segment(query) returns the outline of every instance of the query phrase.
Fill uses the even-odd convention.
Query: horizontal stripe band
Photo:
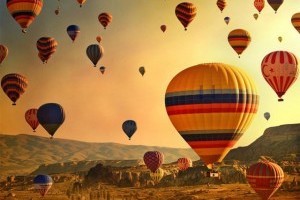
[[[219,133],[199,134],[186,134],[179,131],[180,135],[184,138],[184,140],[188,142],[189,141],[215,141],[224,140],[222,141],[231,140],[235,140],[239,139],[242,135],[242,133]]]

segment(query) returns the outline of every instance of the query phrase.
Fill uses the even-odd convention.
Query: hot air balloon
[[[167,25],[161,25],[160,28],[162,31],[163,32],[165,32],[167,27],[165,26]]]
[[[259,16],[256,12],[255,14],[253,14],[254,19],[257,20]]]
[[[88,46],[86,50],[86,53],[88,57],[94,65],[95,68],[98,62],[102,57],[104,52],[104,50],[102,46],[97,44],[92,44]]]
[[[56,15],[58,15],[60,11],[58,10],[60,9],[57,9],[54,11]]]
[[[267,0],[267,1],[271,7],[272,7],[275,12],[276,13],[279,8],[282,4],[284,0]]]
[[[260,13],[264,7],[265,3],[265,1],[263,0],[254,0],[254,5],[255,7],[258,11]]]
[[[176,6],[175,13],[178,19],[184,27],[186,31],[188,26],[191,22],[192,22],[196,15],[197,10],[196,6],[192,3],[186,2],[182,2],[184,3],[181,3]]]
[[[135,133],[137,129],[137,125],[135,121],[133,120],[127,120],[122,124],[122,128],[126,135],[127,135],[129,139],[129,141],[134,133]]]
[[[106,13],[103,13],[99,14],[98,19],[101,24],[104,28],[105,30],[106,28],[112,21],[112,15],[108,13],[104,12]]]
[[[291,21],[292,24],[296,30],[300,33],[300,12],[298,13],[296,13],[292,16]]]
[[[249,169],[247,169],[247,173],[246,178],[248,182],[250,185],[263,200],[268,200],[279,188],[283,182],[284,180],[284,173],[281,167],[278,165],[274,163],[267,161],[261,161],[252,165],[251,165]]]
[[[22,28],[22,32],[24,33],[28,30],[26,30],[34,20],[40,13],[42,9],[43,5],[43,0],[6,0],[7,9],[11,15],[20,26]]]
[[[225,0],[217,0],[217,3],[216,3],[221,12],[223,11],[227,4]]]
[[[280,35],[278,38],[279,43],[280,41],[281,43],[283,39]]]
[[[298,62],[296,57],[293,53],[286,51],[275,51],[266,55],[262,61],[261,65],[261,69],[263,76],[267,82],[272,88],[276,93],[278,97],[278,101],[283,101],[282,97],[293,83],[295,82],[298,76]]]
[[[230,16],[229,18],[228,16],[224,18],[225,23],[228,25],[230,21]]]
[[[186,157],[182,158],[179,158],[178,161],[177,160],[179,170],[183,171],[189,168],[190,167],[192,167],[192,160],[188,158],[184,158]]]
[[[39,107],[37,113],[37,117],[39,122],[43,127],[51,136],[52,139],[54,135],[57,130],[63,123],[65,119],[65,114],[63,109],[62,106],[56,103],[46,103]]]
[[[270,117],[270,113],[269,112],[265,112],[264,114],[264,118],[267,120],[269,120]]]
[[[164,155],[161,153],[157,151],[149,151],[145,153],[143,158],[144,162],[149,170],[152,172],[154,172],[161,166],[164,161]]]
[[[159,168],[154,172],[150,172],[150,176],[151,180],[154,180],[152,181],[156,184],[160,182],[164,175],[164,170],[160,168]]]
[[[81,8],[82,6],[86,1],[87,0],[77,0],[77,1],[80,5]]]
[[[259,98],[252,80],[243,72],[239,69],[230,65],[219,63],[209,63],[205,64],[201,64],[187,68],[179,73],[172,79],[167,88],[165,96],[165,104],[167,113],[172,123],[181,136],[201,158],[204,161],[208,168],[212,169],[215,162],[221,162],[224,157],[244,133],[250,124],[257,110],[259,102]]]
[[[58,44],[56,40],[54,38],[50,37],[42,37],[37,41],[36,45],[39,52],[38,56],[42,61],[43,63],[47,63],[47,62],[50,58],[55,52],[57,48]]]
[[[7,56],[8,54],[8,48],[6,46],[2,45],[0,45],[0,65]]]
[[[97,36],[96,39],[97,42],[100,43],[102,39],[102,37],[101,36]]]
[[[99,69],[102,74],[104,74],[106,68],[104,67],[106,66],[101,66]]]
[[[145,68],[143,66],[139,68],[139,71],[142,76],[145,74]]]
[[[1,81],[1,86],[3,90],[9,98],[13,103],[12,105],[16,105],[16,102],[25,91],[25,90],[27,86],[28,82],[25,76],[15,73],[11,73],[13,74],[8,74],[3,77]]]
[[[34,130],[38,127],[39,123],[37,117],[37,109],[35,108],[34,108],[27,110],[25,113],[25,118],[26,122],[30,125],[33,130],[34,133],[36,131]]]
[[[80,32],[80,30],[79,26],[75,25],[71,25],[67,27],[67,33],[73,42],[74,42]]]
[[[228,41],[231,46],[239,56],[240,58],[240,56],[243,52],[248,46],[251,41],[251,39],[250,35],[246,30],[240,29],[235,29],[230,32],[228,36]]]
[[[44,197],[47,193],[51,187],[53,183],[53,182],[52,178],[48,175],[37,175],[34,179],[33,181],[35,189],[39,191],[41,196]]]

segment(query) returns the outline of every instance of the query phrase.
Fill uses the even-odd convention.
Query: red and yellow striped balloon
[[[58,45],[57,41],[54,38],[50,37],[42,37],[37,41],[36,45],[39,52],[38,55],[40,59],[41,59],[43,63],[47,63],[48,60],[54,52],[55,52]]]
[[[227,5],[226,0],[218,0],[217,3],[216,3],[221,12],[223,11],[226,6]]]
[[[37,110],[39,109],[34,108],[27,110],[25,113],[25,118],[26,122],[30,125],[33,130],[34,133],[35,131],[35,130],[38,126],[39,124],[37,116]]]
[[[275,51],[266,55],[262,61],[261,66],[262,75],[263,75],[265,79],[272,88],[276,93],[278,97],[278,101],[283,101],[282,97],[290,87],[296,80],[298,76],[299,72],[298,67],[298,62],[297,58],[293,53],[285,51]]]
[[[230,32],[228,36],[228,41],[231,46],[239,56],[240,58],[240,56],[246,48],[247,48],[251,41],[250,33],[245,30],[241,29],[235,29]]]
[[[292,24],[296,30],[300,33],[300,12],[298,13],[296,13],[292,16],[291,21]]]
[[[182,2],[184,3],[181,3],[176,6],[175,13],[178,19],[184,27],[186,31],[188,26],[191,22],[192,22],[196,15],[197,11],[197,10],[196,6],[192,3],[186,2]]]
[[[0,45],[0,65],[7,56],[8,54],[8,48],[6,46],[2,45]]]
[[[7,1],[6,5],[9,12],[15,20],[21,27],[22,28],[22,32],[26,33],[26,30],[34,20],[40,13],[42,9],[43,5],[43,0],[7,0]]]
[[[106,28],[112,21],[112,15],[108,13],[104,12],[106,13],[103,13],[99,14],[98,19],[100,23],[104,28],[105,30]]]
[[[214,162],[220,162],[239,139],[243,135],[250,124],[257,110],[259,102],[259,98],[252,80],[243,72],[237,68],[226,64],[218,63],[209,63],[207,64],[201,64],[185,69],[175,76],[168,85],[165,96],[165,104],[168,115],[172,123],[182,137],[200,157],[206,164],[211,169]]]
[[[248,182],[250,185],[263,200],[268,200],[277,190],[281,185],[284,180],[284,173],[281,167],[278,165],[274,163],[267,161],[261,161],[252,165],[251,165],[249,169],[247,169],[247,173],[246,177]]]

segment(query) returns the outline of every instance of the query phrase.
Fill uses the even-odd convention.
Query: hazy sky
[[[154,145],[176,147],[188,147],[171,123],[166,112],[164,102],[166,86],[176,74],[186,68],[197,64],[211,62],[222,62],[240,67],[250,75],[256,84],[260,98],[260,104],[257,114],[249,128],[235,147],[247,145],[261,136],[266,127],[299,122],[300,83],[298,79],[283,97],[285,102],[277,102],[277,96],[261,75],[260,64],[265,55],[275,50],[286,50],[292,52],[300,59],[300,35],[291,24],[291,16],[300,11],[300,0],[285,1],[276,14],[267,2],[258,19],[254,19],[253,14],[257,13],[252,0],[230,0],[222,14],[216,5],[216,1],[208,0],[190,0],[197,6],[197,15],[186,32],[175,16],[175,6],[183,1],[173,0],[87,0],[81,9],[76,0],[61,0],[61,8],[59,16],[54,14],[57,4],[56,0],[45,0],[42,11],[29,28],[27,33],[23,34],[19,26],[10,15],[3,0],[0,4],[0,43],[9,47],[9,54],[0,67],[0,78],[9,73],[19,73],[27,77],[29,83],[26,91],[17,102],[17,106],[12,106],[9,99],[1,89],[0,94],[0,133],[13,135],[23,133],[49,137],[43,128],[39,126],[36,133],[32,132],[24,117],[26,110],[30,108],[37,108],[44,103],[55,102],[63,106],[66,116],[64,124],[59,128],[54,137],[93,142],[113,142],[129,144]],[[250,33],[252,40],[240,59],[227,41],[228,32],[240,27]],[[42,64],[37,55],[36,42],[42,36],[54,37],[58,42],[57,50],[46,64]],[[95,69],[86,55],[87,46],[96,42],[96,35],[102,35],[102,43],[105,53]],[[130,142],[121,127],[123,122],[128,119],[137,121],[138,129]],[[114,18],[105,31],[98,21],[98,15],[103,12],[110,12]],[[81,33],[73,44],[66,31],[67,26],[73,24],[80,26]],[[143,78],[139,73],[138,69],[142,65],[147,70]],[[262,115],[267,111],[271,113],[270,121],[266,121]],[[101,65],[108,67],[103,76],[98,69]],[[167,29],[164,34],[160,29],[161,24],[167,24]],[[227,16],[232,18],[228,26],[223,19]],[[278,36],[284,37],[282,42],[277,41]]]

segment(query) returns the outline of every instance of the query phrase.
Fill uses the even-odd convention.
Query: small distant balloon
[[[228,16],[224,18],[225,23],[228,25],[230,21],[230,16],[229,18]]]
[[[60,11],[58,10],[60,9],[57,9],[54,11],[56,15],[58,15]]]
[[[135,121],[133,120],[127,120],[122,124],[122,128],[126,135],[128,136],[129,140],[130,140],[133,135],[136,131],[137,129],[137,125]]]
[[[260,13],[264,7],[265,3],[265,1],[263,0],[254,0],[254,5],[255,7],[258,11]]]
[[[251,38],[249,32],[245,30],[241,29],[234,29],[236,30],[232,30],[228,35],[228,41],[230,45],[239,56],[240,58],[240,56],[246,48],[247,48],[251,41]]]
[[[223,11],[226,6],[227,5],[226,0],[217,0],[217,3],[216,3],[221,12]]]
[[[162,31],[163,32],[165,32],[167,27],[165,26],[167,25],[161,25],[160,28]]]
[[[140,74],[143,76],[145,73],[145,68],[144,67],[140,67],[139,70]]]
[[[259,16],[256,12],[255,14],[253,14],[254,19],[257,20]]]
[[[176,16],[181,23],[185,29],[186,31],[188,26],[191,22],[192,22],[195,17],[197,13],[197,9],[195,5],[192,3],[188,2],[184,2],[177,5],[175,11]]]
[[[296,13],[292,16],[291,21],[292,24],[296,30],[300,33],[300,12],[298,13]]]
[[[104,12],[106,13],[103,13],[99,14],[98,19],[100,23],[104,28],[105,30],[106,28],[112,21],[112,15],[108,13]]]
[[[101,36],[97,36],[96,39],[96,40],[99,44],[102,40],[102,37]]]
[[[277,11],[284,1],[285,0],[267,0],[267,1],[271,7],[272,7],[275,12],[276,14],[277,12]]]
[[[270,113],[269,112],[265,112],[264,114],[264,118],[267,120],[271,119],[270,118]]]
[[[86,53],[88,57],[94,65],[95,68],[98,62],[102,57],[104,52],[104,50],[102,46],[97,44],[91,44],[93,45],[89,45],[86,50]]]
[[[106,66],[102,66],[99,68],[101,73],[104,74],[106,68],[104,67]]]
[[[82,6],[86,1],[87,0],[77,0],[77,1],[80,5],[81,8]]]
[[[0,45],[0,65],[2,63],[4,59],[8,56],[8,48],[4,45]]]
[[[79,26],[75,25],[69,25],[67,28],[67,33],[73,42],[74,42],[78,35],[79,35],[80,31],[80,30]]]
[[[283,39],[280,35],[278,38],[279,43],[280,41],[281,43]]]

